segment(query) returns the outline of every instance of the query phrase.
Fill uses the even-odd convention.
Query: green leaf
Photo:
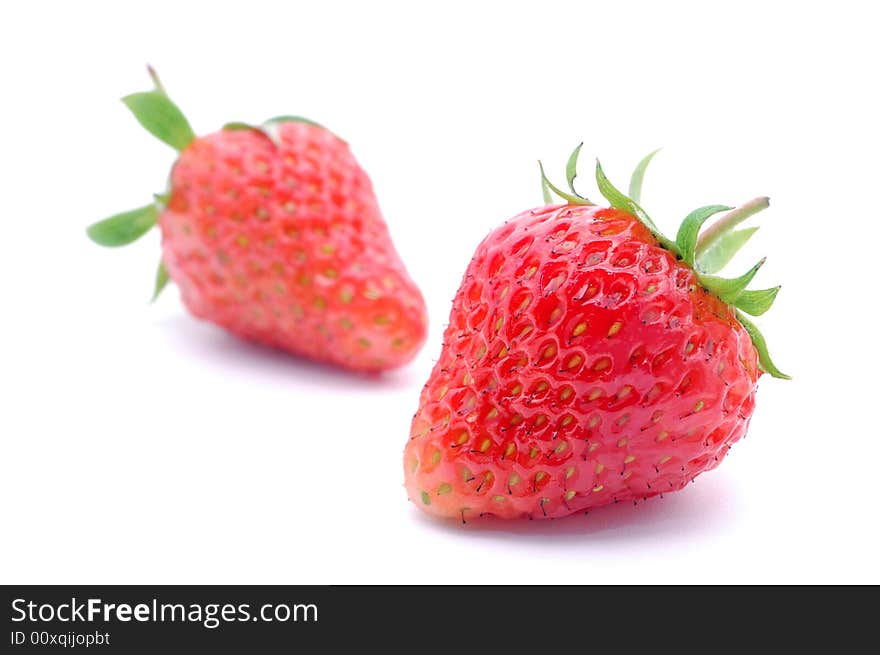
[[[118,214],[93,224],[87,228],[87,234],[91,240],[100,245],[108,247],[117,247],[126,245],[133,242],[142,236],[154,226],[158,218],[158,212],[154,203],[142,207]]]
[[[748,320],[741,312],[737,311],[736,317],[749,335],[758,355],[759,365],[762,370],[775,378],[790,380],[791,377],[781,372],[775,365],[770,357],[766,342],[763,336],[755,325]]]
[[[295,122],[310,125],[324,130],[328,132],[344,143],[348,143],[338,135],[330,130],[325,126],[315,121],[301,116],[293,115],[281,115],[269,119],[263,122],[263,131],[276,145],[280,145],[278,133],[276,126],[289,122]]]
[[[573,184],[577,174],[577,162],[580,151],[583,145],[582,141],[574,150],[571,154],[566,165],[566,177],[568,185],[573,194],[578,197],[582,197],[575,189]]]
[[[580,205],[587,205],[592,204],[584,198],[564,192],[551,183],[546,176],[542,163],[539,160],[539,166],[542,179],[542,184],[546,186],[546,188],[553,191],[557,195],[568,202],[569,204]],[[552,197],[549,201],[552,202]]]
[[[542,195],[545,205],[550,205],[553,201],[551,193],[550,188],[546,179],[542,173],[541,178]]]
[[[633,201],[637,203],[641,202],[641,193],[644,176],[648,165],[656,154],[661,150],[657,149],[646,156],[641,160],[633,172],[630,180],[629,191],[629,196]]]
[[[270,139],[272,141],[278,146],[277,136],[271,128],[272,124],[267,124],[263,126],[258,126],[238,121],[233,121],[223,125],[222,129],[225,131],[255,131]]]
[[[699,275],[699,280],[706,288],[717,296],[726,303],[730,304],[734,304],[752,280],[758,271],[765,262],[767,258],[763,258],[748,271],[740,277],[730,279],[707,275]]]
[[[676,238],[676,242],[683,260],[689,265],[693,266],[694,260],[694,252],[700,229],[708,218],[720,212],[730,210],[730,207],[721,205],[710,205],[695,210],[688,215],[682,222],[679,228]]]
[[[601,194],[608,200],[612,207],[625,211],[634,215],[654,233],[659,233],[656,226],[650,218],[638,204],[618,190],[606,177],[599,161],[597,159],[596,166],[596,180]]]
[[[233,131],[248,130],[259,130],[260,128],[244,122],[236,121],[225,123],[222,127],[223,130]]]
[[[618,190],[606,177],[598,159],[596,165],[596,179],[600,192],[609,202],[612,207],[625,211],[633,215],[648,228],[659,242],[666,248],[675,254],[679,254],[677,245],[662,234],[644,210],[634,201]]]
[[[191,127],[180,109],[163,93],[159,91],[152,91],[127,95],[122,100],[133,113],[141,125],[159,139],[179,151],[183,150],[195,137]]]
[[[699,271],[711,274],[722,270],[758,229],[758,227],[750,227],[745,229],[728,232],[717,239],[706,249],[696,256],[695,266]]]
[[[280,115],[264,121],[264,124],[291,122],[298,122],[326,129],[324,126],[317,122],[301,116],[293,115]]]
[[[168,283],[170,278],[167,269],[164,264],[161,258],[156,272],[154,292],[150,302],[155,302]]]
[[[736,301],[735,306],[744,312],[753,316],[760,316],[770,309],[781,287],[776,285],[776,287],[759,290],[744,290]]]

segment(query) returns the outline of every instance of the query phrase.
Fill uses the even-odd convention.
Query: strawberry
[[[244,338],[351,369],[373,371],[397,367],[411,360],[425,341],[427,320],[423,299],[394,248],[367,176],[353,157],[347,143],[322,126],[300,117],[279,117],[258,127],[235,122],[212,134],[197,138],[182,113],[170,100],[152,70],[156,89],[128,96],[123,100],[146,129],[181,153],[171,172],[169,190],[147,205],[91,225],[87,234],[100,245],[119,246],[132,242],[158,223],[162,236],[162,256],[156,282],[156,296],[170,278],[179,286],[184,304],[197,317],[211,321]]]
[[[734,443],[744,436],[754,408],[756,384],[763,371],[784,379],[769,357],[764,339],[744,314],[760,315],[769,308],[779,289],[747,290],[761,263],[739,278],[725,279],[714,275],[755,230],[733,230],[734,226],[769,203],[763,197],[736,209],[716,205],[695,210],[683,222],[674,241],[663,236],[638,203],[642,178],[651,154],[637,167],[628,197],[612,186],[597,163],[596,178],[611,207],[597,207],[573,189],[579,145],[566,168],[571,193],[554,187],[541,172],[547,206],[520,213],[490,234],[477,248],[454,300],[441,354],[423,390],[404,455],[405,483],[410,498],[423,510],[444,517],[554,518],[619,501],[634,501],[683,488],[698,475],[717,466]],[[720,211],[728,213],[700,236],[701,224]],[[551,189],[567,204],[549,204]]]

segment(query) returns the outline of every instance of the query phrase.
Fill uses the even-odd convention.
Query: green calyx
[[[291,122],[295,122],[313,126],[326,130],[327,128],[313,120],[301,116],[291,115],[284,115],[271,118],[258,125],[237,121],[226,123],[222,129],[227,131],[252,130],[259,132],[269,139],[278,146],[278,140],[276,126],[283,123]]]
[[[148,67],[148,71],[154,83],[154,89],[150,91],[131,94],[122,98],[122,102],[130,109],[140,124],[155,137],[179,151],[183,150],[195,139],[195,135],[188,121],[180,109],[168,96],[155,71],[152,67]]]
[[[122,98],[123,103],[130,109],[139,123],[150,133],[179,152],[186,148],[195,138],[195,134],[183,113],[168,96],[155,70],[148,66],[148,72],[155,87],[149,91],[131,94]],[[169,202],[171,195],[170,190],[154,195],[151,204],[114,215],[89,226],[86,231],[89,238],[99,245],[107,247],[119,247],[132,243],[144,235],[157,224],[159,215]],[[170,279],[164,262],[160,260],[155,276],[152,300],[156,300]]]
[[[737,319],[748,333],[757,352],[760,369],[776,378],[791,379],[776,367],[771,358],[764,337],[745,315],[758,316],[768,311],[774,302],[780,287],[753,290],[748,288],[765,260],[761,260],[741,276],[734,278],[720,277],[714,274],[724,268],[758,228],[734,229],[743,221],[769,206],[769,201],[766,197],[757,198],[737,208],[720,205],[711,205],[699,208],[687,215],[681,223],[674,240],[667,238],[640,205],[642,185],[646,168],[658,151],[656,150],[641,160],[631,177],[628,196],[621,192],[606,177],[600,163],[596,162],[595,178],[600,192],[612,207],[633,215],[650,231],[660,245],[693,269],[701,286],[735,309]],[[582,143],[574,149],[566,164],[566,176],[570,192],[560,190],[549,181],[540,162],[541,184],[545,204],[552,204],[552,193],[573,205],[594,205],[590,201],[575,190],[573,182],[577,175],[577,161]],[[721,213],[722,217],[703,230],[704,224],[712,217]]]
[[[118,247],[126,245],[135,241],[145,234],[156,224],[159,212],[154,202],[143,207],[120,213],[93,224],[87,228],[87,234],[91,240],[100,245],[107,247]]]

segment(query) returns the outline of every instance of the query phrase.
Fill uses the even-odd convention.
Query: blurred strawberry
[[[348,144],[318,123],[296,116],[281,116],[258,126],[232,122],[217,132],[198,138],[151,70],[156,89],[122,99],[146,130],[181,153],[170,175],[170,188],[146,206],[101,221],[88,228],[89,237],[103,246],[121,246],[134,241],[158,223],[162,234],[162,258],[156,279],[156,296],[170,278],[179,286],[184,304],[196,316],[215,323],[244,338],[351,369],[375,372],[400,366],[412,359],[425,341],[427,321],[424,300],[394,248],[368,178],[351,154]]]

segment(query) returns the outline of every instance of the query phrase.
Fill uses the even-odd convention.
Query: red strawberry
[[[760,264],[739,279],[727,280],[710,275],[724,265],[754,230],[732,231],[733,226],[768,203],[762,198],[730,212],[698,241],[699,226],[711,215],[731,208],[715,206],[699,209],[686,218],[674,242],[661,236],[637,202],[647,157],[634,174],[629,198],[611,186],[597,164],[598,186],[613,207],[599,208],[577,194],[572,186],[579,146],[568,163],[569,194],[552,186],[542,174],[547,204],[551,188],[569,202],[523,212],[492,233],[479,245],[453,303],[441,356],[422,392],[403,460],[408,496],[424,511],[445,517],[559,517],[611,502],[634,500],[681,489],[697,475],[718,465],[733,443],[745,434],[753,409],[757,381],[763,371],[785,378],[772,364],[761,335],[742,313],[760,314],[770,307],[778,289],[744,290]]]
[[[132,242],[158,222],[162,235],[163,255],[157,279],[157,295],[169,277],[180,287],[183,302],[194,315],[213,322],[247,339],[356,370],[379,370],[397,367],[411,360],[425,340],[427,319],[424,301],[395,250],[375,198],[370,180],[353,157],[346,142],[316,123],[297,117],[280,117],[258,128],[235,122],[205,137],[196,137],[179,109],[168,98],[156,78],[156,90],[126,97],[124,101],[146,129],[181,152],[171,174],[170,189],[146,207],[112,217],[90,227],[89,234],[100,245],[117,246]]]

